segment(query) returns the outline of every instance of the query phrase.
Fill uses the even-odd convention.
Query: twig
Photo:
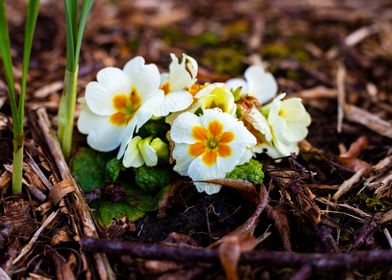
[[[349,269],[366,266],[373,266],[377,264],[392,265],[392,250],[373,250],[371,251],[358,251],[349,253],[335,254],[303,253],[297,253],[277,251],[256,251],[246,252],[241,255],[240,263],[258,265],[277,268],[288,267],[302,267],[309,264],[313,269],[326,270]],[[120,255],[127,255],[134,258],[162,260],[168,260],[183,263],[198,262],[219,264],[219,258],[218,251],[213,249],[192,247],[184,248],[180,246],[126,242],[101,239],[83,238],[81,241],[82,249],[89,253],[102,252]]]
[[[5,280],[11,280],[11,279],[7,273],[3,270],[1,266],[0,267],[0,279]]]
[[[293,280],[303,280],[308,279],[311,275],[312,271],[312,267],[309,265],[305,265],[290,279]]]
[[[347,104],[344,107],[345,116],[348,120],[365,126],[381,135],[392,138],[392,125],[388,122],[371,113],[353,105]]]
[[[73,227],[78,237],[86,236],[87,237],[98,238],[97,228],[96,228],[95,223],[91,215],[90,210],[86,202],[80,189],[72,175],[61,151],[61,148],[57,138],[52,128],[45,109],[42,108],[35,111],[38,119],[38,124],[41,130],[61,176],[63,180],[69,180],[75,187],[75,191],[66,198],[66,200],[70,206],[68,209],[74,212],[71,218],[73,225]],[[94,254],[93,258],[94,258],[96,266],[95,268],[97,271],[101,279],[115,279],[114,273],[105,254]],[[77,221],[72,217],[73,216],[77,217]]]
[[[361,169],[358,171],[351,177],[347,180],[342,183],[336,193],[334,194],[333,198],[336,202],[342,196],[352,189],[354,186],[361,178],[366,172],[366,170],[365,169]]]
[[[20,254],[13,260],[12,264],[14,265],[18,263],[24,256],[26,256],[33,247],[33,246],[39,237],[41,233],[54,219],[57,216],[58,210],[56,212],[52,212],[49,216],[36,232],[34,234],[28,244],[23,247]]]
[[[345,65],[339,64],[336,76],[338,99],[338,106],[337,127],[337,132],[340,133],[342,132],[342,127],[344,115],[345,97],[345,83],[344,85],[346,74],[346,70],[344,66]]]
[[[392,238],[390,233],[388,229],[386,228],[383,229],[384,234],[386,237],[389,244],[390,248],[392,248]]]

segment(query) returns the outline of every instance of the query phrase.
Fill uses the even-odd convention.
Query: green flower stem
[[[64,84],[64,89],[63,93],[61,97],[59,110],[58,117],[58,135],[59,139],[65,158],[69,158],[72,148],[72,140],[74,121],[74,116],[77,92],[78,67],[75,68],[77,69],[73,72],[66,71],[65,75]]]
[[[23,161],[24,155],[23,151],[24,147],[24,136],[23,131],[21,134],[17,134],[21,132],[16,132],[14,128],[13,152],[13,160],[12,181],[12,191],[14,194],[21,193],[22,191],[22,181]]]

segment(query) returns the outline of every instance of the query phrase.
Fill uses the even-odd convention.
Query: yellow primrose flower
[[[153,139],[153,136],[143,139],[138,135],[130,140],[125,151],[123,160],[123,164],[126,168],[131,167],[137,168],[145,164],[148,166],[154,166],[158,164],[158,160],[167,160],[169,153],[168,144],[164,143],[161,139],[157,138]]]
[[[231,90],[235,90],[241,87],[241,93],[256,97],[261,103],[265,103],[270,100],[276,95],[278,86],[276,81],[272,74],[266,71],[262,66],[258,65],[254,65],[247,68],[244,74],[245,80],[240,78],[236,78],[228,80],[226,84]]]
[[[110,67],[105,68],[99,71],[97,75],[97,81],[90,82],[86,87],[85,100],[86,105],[82,110],[79,117],[77,126],[80,132],[87,135],[87,143],[94,149],[105,152],[113,150],[121,144],[118,157],[122,156],[126,145],[132,137],[135,130],[137,130],[151,118],[155,110],[162,104],[163,98],[163,91],[159,90],[159,81],[160,81],[158,68],[153,64],[145,64],[143,57],[135,57],[126,64],[122,70],[118,68]]]
[[[285,100],[281,100],[286,96],[282,94],[277,97],[267,106],[263,107],[262,111],[266,114],[271,133],[271,140],[266,139],[266,142],[258,144],[255,149],[256,151],[260,152],[264,149],[266,149],[268,154],[273,158],[288,156],[292,153],[298,153],[298,148],[297,143],[306,138],[308,131],[307,127],[311,124],[311,120],[310,116],[307,112],[302,103],[300,98],[293,98]]]
[[[214,83],[209,85],[208,85],[199,91],[195,96],[197,100],[195,104],[192,106],[191,111],[195,112],[198,108],[205,109],[218,108],[225,112],[235,116],[236,112],[236,106],[232,92],[228,88],[224,83]]]
[[[232,171],[238,163],[243,163],[245,157],[249,161],[249,147],[256,145],[256,139],[245,127],[243,123],[235,118],[231,115],[217,108],[203,110],[203,115],[199,117],[192,113],[186,112],[178,116],[174,122],[169,135],[174,143],[174,149],[172,155],[176,162],[174,170],[181,175],[190,177],[195,181],[221,178],[225,178],[227,172]],[[219,192],[221,186],[214,184],[195,182],[196,187],[199,192],[205,191],[208,195]]]
[[[196,82],[196,78],[198,67],[196,60],[189,56],[184,54],[180,63],[177,57],[173,54],[171,54],[172,61],[169,67],[169,73],[165,73],[161,75],[161,83],[160,87],[164,92],[164,99],[162,104],[158,110],[153,114],[156,116],[166,116],[172,112],[177,112],[187,108],[193,103],[193,95],[187,90]]]

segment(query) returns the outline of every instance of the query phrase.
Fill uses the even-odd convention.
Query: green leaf
[[[83,35],[87,21],[87,18],[90,11],[93,5],[94,1],[95,0],[84,0],[83,3],[82,7],[81,12],[78,29],[76,41],[75,50],[74,55],[75,53],[74,61],[74,65],[78,65],[80,51],[83,37]]]
[[[135,182],[138,188],[146,192],[150,192],[164,187],[170,183],[170,176],[168,168],[160,167],[156,166],[152,167],[143,166],[135,169]]]
[[[28,4],[27,11],[25,27],[24,45],[23,60],[22,74],[21,93],[19,101],[19,117],[23,124],[24,114],[24,107],[26,91],[28,71],[29,69],[31,51],[33,38],[38,15],[39,11],[40,1],[38,0],[30,0]]]
[[[74,56],[75,44],[74,46],[75,37],[74,33],[77,29],[77,24],[75,24],[75,17],[77,20],[77,15],[76,16],[75,13],[75,5],[74,0],[65,0],[64,2],[65,8],[66,30],[66,65],[67,71],[72,72],[74,72]],[[77,3],[76,5],[76,14],[77,14]]]
[[[96,203],[98,209],[97,210],[96,215],[100,224],[107,229],[111,224],[113,219],[118,220],[126,216],[130,221],[135,221],[145,215],[145,212],[133,206],[129,203],[125,201],[118,202],[114,203],[109,201],[105,201],[101,200]]]
[[[18,111],[16,98],[14,84],[14,77],[12,67],[12,62],[10,42],[9,35],[7,17],[6,18],[5,2],[4,0],[0,0],[0,53],[2,60],[6,79],[9,92],[9,97],[14,128],[18,131],[20,130],[20,121],[18,115]]]
[[[115,158],[112,159],[106,163],[105,173],[105,177],[106,181],[115,182],[117,179],[122,168],[122,165],[120,161]]]
[[[108,158],[107,154],[100,153],[90,149],[86,148],[80,148],[76,155],[72,161],[72,172],[80,186],[84,192],[89,192],[97,188],[100,188],[104,186],[105,178],[105,173],[106,163]]]

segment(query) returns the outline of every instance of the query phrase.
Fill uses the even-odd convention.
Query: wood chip
[[[344,109],[345,114],[345,118],[350,121],[363,125],[372,130],[380,134],[389,138],[392,138],[392,124],[380,118],[374,114],[360,108],[356,106],[348,104],[345,104]]]
[[[360,169],[362,170],[358,170],[352,177],[345,181],[341,184],[338,190],[334,195],[333,198],[335,201],[339,200],[339,198],[348,192],[354,187],[357,182],[359,182],[363,175],[367,172],[365,169]]]
[[[338,106],[337,127],[337,132],[340,133],[342,132],[342,127],[344,115],[345,97],[345,87],[346,69],[343,64],[339,64],[336,76],[338,99]]]
[[[53,205],[57,205],[65,196],[75,191],[75,186],[74,186],[72,181],[68,179],[62,181],[57,184],[50,190],[49,195],[49,199]]]

